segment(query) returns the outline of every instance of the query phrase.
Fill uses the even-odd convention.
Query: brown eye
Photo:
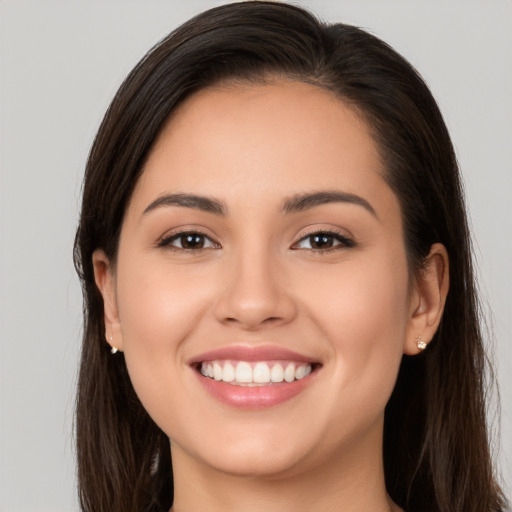
[[[334,246],[335,240],[333,236],[328,234],[316,234],[310,236],[310,244],[311,248],[316,249],[321,249],[330,248]]]
[[[296,249],[303,249],[317,251],[324,251],[332,249],[338,249],[354,247],[355,243],[341,234],[328,232],[317,232],[306,236],[291,248]]]
[[[195,232],[182,232],[170,236],[161,240],[161,241],[158,245],[161,247],[168,247],[177,250],[198,251],[202,249],[213,248],[219,248],[219,246],[207,236],[201,233]]]
[[[205,243],[205,237],[202,235],[194,233],[195,234],[184,234],[179,237],[179,243],[182,248],[187,249],[200,249],[204,247]]]

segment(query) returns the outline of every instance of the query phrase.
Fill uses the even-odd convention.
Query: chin
[[[290,433],[283,435],[281,429],[276,433],[269,429],[267,433],[264,428],[253,429],[247,429],[247,436],[240,437],[240,429],[236,432],[228,432],[223,436],[218,436],[207,438],[203,437],[203,442],[189,444],[195,448],[188,453],[202,465],[218,472],[235,476],[249,478],[262,478],[273,479],[287,476],[305,471],[309,467],[315,465],[314,459],[322,450],[308,439],[303,436],[297,436]]]
[[[231,449],[229,454],[222,454],[212,457],[211,461],[205,461],[214,469],[220,472],[234,476],[248,478],[260,478],[273,479],[281,477],[297,471],[301,457],[296,454],[286,453],[283,451],[270,454],[267,452],[258,452],[243,450],[233,453]]]

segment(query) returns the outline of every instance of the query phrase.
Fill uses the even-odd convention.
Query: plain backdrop
[[[44,1],[0,0],[0,347],[0,512],[77,512],[72,432],[73,405],[81,327],[81,293],[72,265],[72,244],[77,220],[81,181],[88,150],[106,107],[125,75],[154,43],[192,15],[222,2],[207,0],[167,1],[144,0],[132,1]],[[512,1],[458,1],[366,0],[350,1],[306,0],[298,1],[329,21],[342,20],[365,28],[386,40],[414,64],[431,86],[450,129],[464,176],[474,235],[481,288],[494,326],[497,368],[501,389],[502,419],[500,460],[505,482],[512,478],[512,362],[511,323],[512,247]]]

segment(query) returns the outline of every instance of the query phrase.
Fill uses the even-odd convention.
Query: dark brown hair
[[[84,332],[77,401],[76,420],[79,489],[82,510],[89,512],[166,511],[172,504],[173,484],[169,441],[144,410],[131,385],[123,356],[111,357],[104,337],[103,302],[94,282],[92,252],[101,247],[114,262],[124,214],[151,147],[170,114],[185,98],[205,87],[227,81],[265,82],[278,78],[304,81],[329,90],[355,107],[369,125],[385,165],[387,181],[399,198],[411,273],[420,274],[423,260],[434,242],[443,243],[450,257],[450,289],[441,325],[427,351],[420,356],[403,358],[396,386],[385,412],[384,457],[386,484],[393,500],[410,512],[496,512],[505,504],[494,478],[486,428],[485,391],[486,360],[479,324],[479,313],[472,266],[470,241],[457,163],[447,130],[432,94],[413,67],[384,42],[358,28],[340,23],[322,24],[308,12],[292,5],[269,2],[242,2],[211,9],[188,21],[152,49],[127,77],[109,107],[90,152],[85,175],[82,210],[74,248],[75,264],[82,283],[84,296]]]

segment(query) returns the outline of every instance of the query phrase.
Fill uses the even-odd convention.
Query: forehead
[[[328,91],[316,86],[299,82],[280,82],[264,85],[231,85],[205,89],[193,95],[179,106],[161,132],[147,160],[142,177],[136,188],[135,195],[153,195],[161,193],[190,191],[229,198],[238,194],[261,194],[281,196],[315,190],[337,188],[349,193],[359,193],[363,191],[371,196],[382,192],[382,188],[388,188],[382,177],[383,171],[380,156],[366,124],[354,109]]]

